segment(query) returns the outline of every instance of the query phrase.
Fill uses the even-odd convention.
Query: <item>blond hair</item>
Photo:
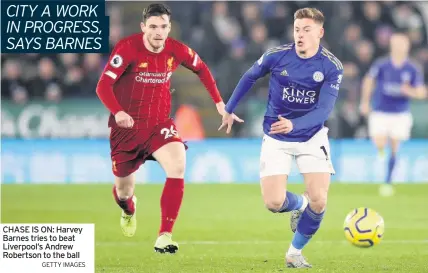
[[[324,21],[324,17],[323,13],[319,10],[315,8],[304,8],[297,10],[294,14],[294,20],[299,19],[303,19],[305,18],[314,20],[315,22],[320,24],[323,25]]]

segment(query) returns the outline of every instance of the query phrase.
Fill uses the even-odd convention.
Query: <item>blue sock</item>
[[[317,213],[312,210],[309,205],[308,205],[302,214],[299,220],[296,231],[293,238],[292,243],[293,247],[301,250],[309,241],[319,228],[324,215],[324,211],[320,213]]]
[[[286,192],[286,198],[282,206],[278,211],[280,213],[288,212],[291,211],[299,209],[302,206],[303,202],[303,198],[301,195],[297,195],[291,192],[287,191]]]
[[[392,174],[395,166],[396,160],[396,156],[393,154],[392,153],[389,159],[388,166],[388,170],[386,179],[386,183],[389,184],[391,183]]]
[[[308,243],[311,237],[312,236],[306,237],[308,236],[305,236],[298,231],[296,231],[293,238],[292,243],[293,247],[300,250]]]

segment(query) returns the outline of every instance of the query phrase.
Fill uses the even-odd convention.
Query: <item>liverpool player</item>
[[[100,99],[111,113],[108,124],[111,128],[110,139],[112,166],[115,177],[115,184],[113,188],[113,193],[115,200],[122,210],[120,224],[124,235],[130,237],[135,234],[137,221],[136,216],[136,207],[137,199],[134,194],[134,187],[135,181],[134,172],[147,160],[156,160],[166,172],[166,180],[160,201],[161,211],[161,223],[158,235],[154,248],[156,252],[165,253],[175,253],[178,249],[178,244],[172,240],[172,231],[182,202],[184,187],[184,174],[186,158],[185,153],[186,148],[176,129],[174,122],[170,117],[171,102],[170,85],[171,74],[180,64],[196,73],[208,91],[217,108],[219,114],[223,116],[225,107],[210,70],[197,54],[189,47],[178,41],[168,37],[171,27],[170,19],[171,13],[169,8],[162,4],[151,4],[143,12],[142,33],[131,35],[118,42],[114,49],[98,83],[96,91]],[[234,116],[235,120],[242,122],[238,117]]]

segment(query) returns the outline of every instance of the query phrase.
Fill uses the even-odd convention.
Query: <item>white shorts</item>
[[[369,133],[370,137],[385,136],[393,139],[402,140],[406,140],[410,138],[411,131],[413,124],[413,120],[412,116],[410,112],[398,113],[389,113],[377,112],[373,112],[369,114],[368,125]]]
[[[300,173],[317,173],[317,172],[334,174],[335,172],[331,161],[330,148],[328,137],[328,128],[324,127],[306,142],[287,142],[277,140],[267,135],[264,135],[261,149],[260,162],[260,177],[285,174],[289,176],[293,161],[294,157],[295,159]]]

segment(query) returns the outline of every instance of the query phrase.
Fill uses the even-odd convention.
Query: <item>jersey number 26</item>
[[[171,137],[177,136],[177,131],[173,128],[172,124],[171,126],[168,130],[168,128],[165,128],[161,129],[160,133],[163,135],[165,135],[165,139],[167,139]]]

